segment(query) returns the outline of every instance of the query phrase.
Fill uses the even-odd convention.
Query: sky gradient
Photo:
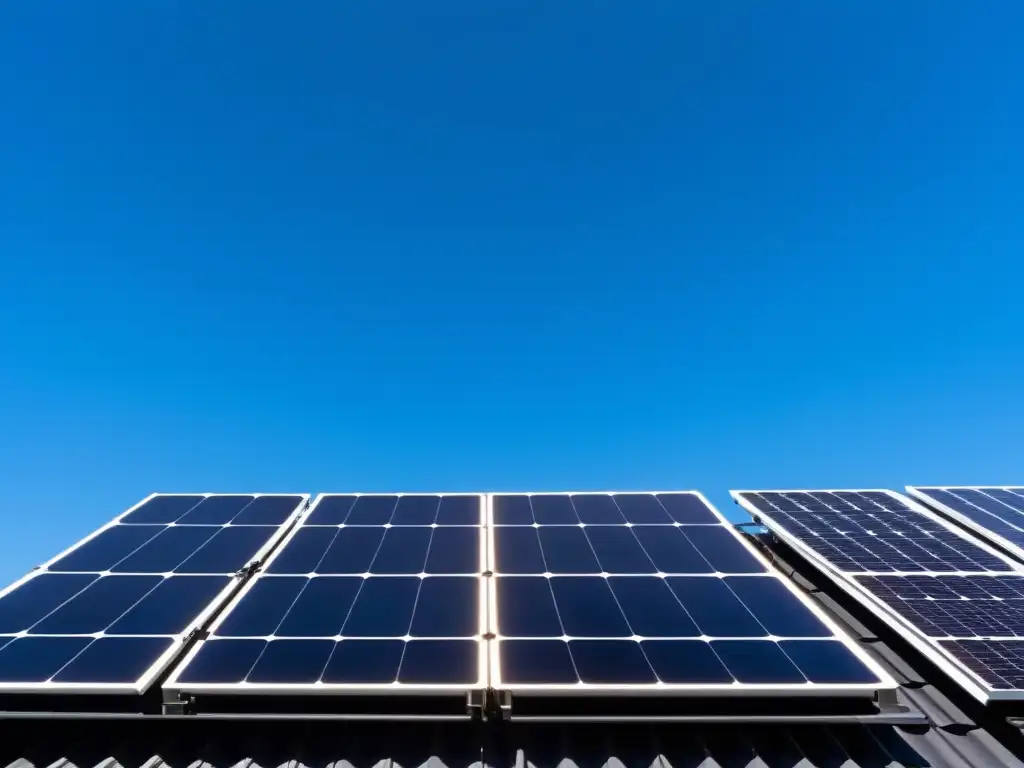
[[[153,491],[316,491],[700,489],[739,520],[727,489],[1024,482],[1024,188],[1024,54],[1019,43],[1024,5],[936,0],[901,3],[459,2],[61,2],[22,0],[0,4],[0,483],[7,536],[0,537],[0,584],[17,577]]]

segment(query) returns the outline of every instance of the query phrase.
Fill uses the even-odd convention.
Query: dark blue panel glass
[[[665,581],[704,635],[711,637],[765,637],[767,632],[721,579],[702,577],[669,577]]]
[[[177,576],[164,579],[158,586],[144,597],[106,630],[108,634],[143,635],[174,635],[185,631],[188,626],[231,582],[231,578],[226,576]]]
[[[481,512],[482,500],[479,495],[450,495],[442,497],[436,521],[438,525],[482,525],[482,516]]]
[[[674,521],[684,524],[713,524],[721,522],[708,507],[699,496],[689,493],[679,493],[675,494],[658,494],[657,498]]]
[[[257,496],[252,503],[247,506],[231,521],[233,525],[269,525],[278,526],[284,523],[287,519],[303,501],[303,497],[293,495],[289,496]]]
[[[548,526],[537,529],[546,565],[551,573],[566,574],[596,574],[602,571],[590,547],[583,529],[577,526]]]
[[[252,683],[306,684],[313,683],[320,679],[335,645],[332,640],[274,640],[269,643],[247,677],[247,682]]]
[[[621,525],[627,522],[610,495],[602,494],[594,494],[592,495],[575,495],[571,497],[574,506],[578,517],[581,522],[592,525],[599,524]]]
[[[631,641],[577,640],[569,642],[569,648],[580,678],[584,683],[599,684],[652,684],[657,682],[656,676],[648,663],[639,643]]]
[[[26,582],[0,599],[0,633],[15,633],[23,631],[39,621],[94,582],[99,577],[89,574],[63,574],[59,575],[42,573]]]
[[[791,592],[777,578],[751,577],[727,577],[724,581],[767,630],[770,634],[781,637],[830,637],[833,633]]]
[[[149,637],[105,637],[96,640],[53,678],[56,683],[134,683],[147,671],[174,642],[171,638]]]
[[[493,520],[495,525],[531,525],[535,523],[529,496],[523,495],[500,495],[493,498]]]
[[[767,570],[758,560],[727,528],[720,526],[694,526],[678,529],[683,533],[706,560],[720,573],[762,573]]]
[[[566,495],[532,495],[531,500],[534,517],[537,523],[544,525],[551,525],[562,524],[577,525],[580,521],[573,507],[572,500]]]
[[[624,618],[605,579],[600,577],[564,577],[551,579],[550,583],[555,597],[556,606],[566,634],[572,637],[630,637],[633,633]]]
[[[478,645],[476,641],[452,640],[420,640],[407,643],[399,671],[398,682],[405,684],[419,685],[434,684],[473,684],[479,680]]]
[[[538,574],[548,572],[540,546],[537,529],[530,527],[502,527],[494,530],[495,554],[497,572],[509,574]]]
[[[878,678],[839,641],[817,641],[785,640],[778,643],[782,649],[803,673],[810,682],[822,684],[838,683],[855,684],[871,684],[879,682]]]
[[[370,572],[376,574],[418,574],[424,572],[432,531],[430,527],[394,527],[386,530],[383,540],[371,564]]]
[[[176,573],[234,573],[253,561],[260,550],[278,530],[274,527],[266,526],[232,526],[223,528],[208,542],[176,569]]]
[[[597,557],[601,571],[609,573],[638,574],[653,573],[657,570],[633,532],[634,528],[624,526],[588,525],[585,529],[585,535]]]
[[[480,632],[479,611],[479,581],[474,578],[439,577],[423,579],[415,607],[415,611],[409,634],[415,637],[470,637]]]
[[[255,497],[247,495],[219,495],[209,497],[194,507],[177,521],[178,524],[201,525],[223,525],[232,521]]]
[[[289,574],[305,574],[315,572],[322,559],[341,529],[335,528],[312,528],[301,528],[277,553],[273,561],[269,563],[266,569],[268,573]]]
[[[524,637],[562,637],[564,632],[558,617],[548,579],[541,577],[510,577],[498,579],[496,585],[498,630],[503,636]]]
[[[283,637],[332,637],[341,634],[341,629],[364,582],[362,578],[342,577],[321,577],[310,579],[274,633]]]
[[[345,521],[347,525],[382,525],[390,522],[398,500],[398,496],[359,496]]]
[[[430,544],[430,548],[424,572],[431,574],[470,574],[480,572],[479,552],[482,529],[478,527],[439,527],[434,529]]]
[[[166,529],[162,526],[154,525],[117,525],[107,529],[75,550],[48,567],[47,570],[58,572],[81,571],[105,571],[126,557]]]
[[[638,577],[614,577],[607,580],[634,633],[644,637],[697,637],[702,633],[688,616],[663,579]]]
[[[371,565],[381,545],[386,529],[382,527],[357,527],[338,528],[332,543],[316,568],[316,572],[322,574],[361,574],[370,572]]]
[[[668,640],[650,640],[641,643],[641,647],[660,681],[669,684],[729,684],[733,682],[732,676],[706,642],[695,640],[672,641]]]
[[[349,514],[358,497],[346,495],[344,496],[326,496],[321,498],[304,522],[305,525],[338,525],[346,523]]]
[[[244,680],[267,644],[264,640],[211,640],[202,644],[198,653],[177,677],[179,683],[240,683]]]
[[[633,532],[659,571],[663,573],[711,573],[715,570],[700,554],[681,531],[682,529],[672,526],[641,526],[632,527]]]
[[[51,634],[55,635],[86,634],[103,631],[159,584],[163,580],[158,576],[108,576],[99,579],[74,599],[69,601],[30,629],[33,634]]]
[[[166,524],[176,521],[204,499],[202,495],[172,496],[156,496],[121,519],[121,523],[142,524]]]
[[[559,640],[521,640],[511,641],[505,640],[500,643],[499,652],[502,682],[512,684],[534,684],[543,685],[574,684],[579,682],[567,642]]]
[[[202,526],[184,526],[168,528],[136,551],[109,569],[114,572],[125,573],[164,573],[173,571],[223,529],[218,527]]]
[[[756,684],[804,684],[806,680],[799,670],[776,643],[767,641],[757,641],[738,640],[734,641],[715,641],[711,643],[712,648],[738,682]]]
[[[387,577],[383,578],[370,578],[365,580],[354,605],[342,629],[342,634],[348,637],[404,637],[408,632],[411,623],[413,610],[421,581],[418,577]]]
[[[395,682],[398,676],[398,671],[406,645],[403,640],[356,640],[346,639],[337,643],[326,669],[321,679],[324,683],[335,684],[383,684]]]
[[[435,523],[440,502],[440,496],[421,496],[409,495],[400,497],[390,522],[394,525],[430,525]]]
[[[240,602],[227,616],[215,633],[220,636],[263,637],[275,634],[276,629],[299,594],[307,584],[306,577],[264,577],[258,579]]]
[[[672,523],[672,518],[653,494],[616,494],[613,498],[627,521],[632,523],[665,524]]]
[[[48,680],[92,642],[93,638],[83,637],[22,637],[0,649],[0,682],[43,682]]]

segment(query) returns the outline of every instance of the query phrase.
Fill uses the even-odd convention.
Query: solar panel
[[[871,692],[896,685],[793,586],[774,572],[756,550],[697,492],[672,493],[612,493],[502,494],[489,496],[488,553],[493,575],[490,580],[491,685],[520,693],[596,693],[628,690],[640,694],[775,693],[791,695],[831,692]]]
[[[907,486],[908,493],[974,533],[995,544],[1019,560],[1024,561],[1024,487],[1005,486],[1001,487],[984,486],[964,487],[921,487]]]
[[[1013,642],[1024,642],[1024,576],[1017,565],[988,545],[975,539],[912,500],[890,491],[732,491],[733,498],[784,541],[803,555],[851,595],[881,617],[979,699],[1024,698],[1023,690],[1013,690],[1010,680],[1024,681],[1024,666],[1017,667],[1016,678],[1010,668],[1014,663]],[[998,668],[986,669],[982,660],[999,658]]]
[[[237,589],[239,571],[260,560],[275,544],[309,496],[300,495],[268,495],[154,494],[0,593],[0,693],[137,693],[145,691],[179,652],[181,641],[197,628]]]
[[[481,580],[484,569],[483,496],[467,494],[321,494],[266,564],[210,626],[209,637],[195,647],[164,683],[164,691],[219,694],[275,693],[425,693],[448,690],[468,690],[485,685],[486,661],[482,628],[485,594]]]

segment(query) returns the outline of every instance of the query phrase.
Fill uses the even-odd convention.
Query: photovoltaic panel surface
[[[1024,487],[1007,486],[1003,487],[980,486],[970,487],[922,487],[906,486],[909,494],[974,533],[995,544],[1020,561],[1024,561]]]
[[[1024,679],[1024,672],[1011,673],[1013,642],[1024,642],[1024,575],[1011,560],[910,499],[888,491],[732,491],[735,499],[784,541],[792,545],[844,589],[902,633],[979,699],[1020,697],[1022,692],[1007,684],[1009,680]],[[983,660],[999,657],[998,669],[985,670]]]
[[[0,593],[0,692],[142,692],[173,659],[183,637],[196,628],[237,589],[239,570],[260,559],[284,533],[284,528],[309,497],[301,495],[153,495]]]
[[[486,676],[483,634],[484,570],[483,496],[466,494],[322,494],[256,577],[248,583],[210,628],[210,637],[198,645],[171,674],[163,688],[194,693],[246,693],[375,692],[414,693],[483,687]]]
[[[776,573],[699,493],[656,493],[497,494],[489,497],[488,549],[491,566],[491,677],[492,685],[521,692],[583,693],[613,690],[690,693],[724,690],[737,694],[774,691],[798,694],[830,689],[872,691],[895,684],[837,631],[834,625]]]

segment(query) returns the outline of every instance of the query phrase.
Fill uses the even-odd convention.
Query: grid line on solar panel
[[[485,681],[484,625],[486,592],[482,585],[485,556],[481,497],[464,494],[449,495],[320,494],[298,526],[291,530],[254,580],[247,583],[209,629],[209,637],[192,651],[165,682],[165,689],[242,693],[255,687],[302,692],[325,689],[347,692],[387,690],[431,691],[479,687]]]
[[[811,684],[884,686],[884,676],[842,640],[833,624],[772,571],[755,551],[700,494],[693,492],[657,493],[495,494],[488,497],[488,560],[494,576],[490,579],[492,684],[563,689],[591,685],[628,689],[646,685],[690,687],[725,686],[797,688]]]
[[[169,504],[164,496],[153,494],[0,593],[0,690],[30,692],[49,690],[136,692],[144,690],[176,654],[182,639],[205,622],[238,587],[238,569],[267,555],[308,497],[303,495],[175,496]],[[204,534],[199,536],[165,538],[171,530]],[[249,524],[231,525],[249,509]],[[218,538],[229,529],[242,532],[243,536]],[[193,512],[208,505],[199,522]],[[226,522],[211,523],[213,514]],[[192,514],[192,522],[180,522]]]
[[[965,573],[1014,572],[1015,567],[993,549],[964,535],[913,502],[883,490],[841,491],[732,491],[734,498],[752,514],[775,522],[833,568],[844,573]]]
[[[1012,486],[957,486],[923,487],[907,486],[906,490],[911,496],[972,532],[991,541],[1024,562],[1024,487]]]

